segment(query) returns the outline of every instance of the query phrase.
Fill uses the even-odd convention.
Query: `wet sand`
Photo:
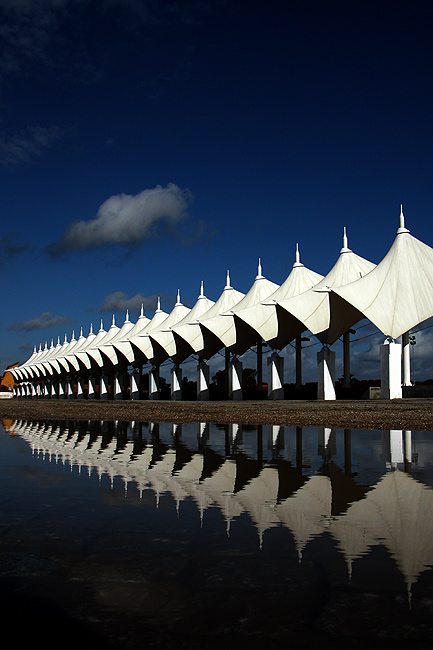
[[[286,426],[321,426],[348,429],[396,429],[433,431],[433,399],[418,398],[397,400],[361,400],[353,401],[339,400],[331,402],[290,400],[274,401],[211,401],[207,402],[185,401],[136,401],[34,400],[18,399],[0,400],[0,419],[63,420],[119,420],[128,421],[190,423],[199,422],[211,422],[219,424],[233,423],[257,425],[262,424]]]

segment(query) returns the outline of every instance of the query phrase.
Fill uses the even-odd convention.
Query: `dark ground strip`
[[[392,429],[433,431],[433,399],[419,399],[338,401],[329,402],[284,400],[280,401],[221,401],[217,402],[173,401],[132,401],[36,400],[16,399],[0,400],[0,419],[61,420],[118,420],[127,421],[188,423],[201,422],[251,424],[262,424],[286,426],[324,426],[332,428],[355,429]]]

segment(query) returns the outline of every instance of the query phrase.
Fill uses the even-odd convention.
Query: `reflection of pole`
[[[345,467],[345,471],[346,475],[351,475],[351,429],[344,429],[344,447]]]
[[[302,427],[296,427],[296,467],[302,471],[302,463],[303,459],[302,448]]]
[[[412,459],[412,450],[411,431],[405,430],[403,433],[403,437],[404,459],[404,471],[409,474],[411,473]]]

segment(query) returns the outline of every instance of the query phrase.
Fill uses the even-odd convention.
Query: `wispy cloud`
[[[8,326],[9,330],[31,331],[38,330],[43,330],[71,323],[71,319],[60,316],[55,316],[50,312],[45,312],[39,317],[24,321],[15,321]]]
[[[4,134],[0,134],[0,162],[3,167],[8,168],[12,168],[24,163],[30,162],[34,159],[43,156],[50,149],[61,140],[62,136],[61,130],[57,126],[43,127],[40,126],[36,127],[28,127],[19,133],[8,137]]]
[[[8,233],[0,237],[0,266],[4,266],[6,262],[9,262],[24,253],[30,251],[32,247],[29,242],[15,242],[16,234],[10,230]]]
[[[126,312],[126,310],[137,313],[140,312],[142,305],[144,310],[149,309],[155,309],[157,300],[157,296],[145,296],[144,294],[140,293],[128,298],[124,292],[116,291],[106,296],[100,309],[100,312]]]
[[[192,200],[190,192],[171,183],[165,188],[158,186],[152,189],[145,190],[134,196],[125,194],[115,195],[106,200],[100,207],[95,218],[88,221],[76,221],[68,227],[59,241],[49,247],[48,252],[53,258],[69,250],[90,249],[111,244],[118,244],[128,246],[134,246],[147,239],[154,238],[165,232],[173,230],[187,215],[187,210]]]

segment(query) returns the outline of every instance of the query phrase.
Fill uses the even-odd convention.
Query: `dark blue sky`
[[[377,264],[393,242],[402,202],[408,227],[415,236],[432,246],[433,57],[431,13],[427,2],[281,2],[114,0],[0,0],[0,157],[2,185],[2,305],[0,366],[27,358],[33,345],[94,327],[109,326],[113,311],[120,326],[128,305],[134,320],[142,300],[150,317],[158,294],[169,312],[179,287],[183,303],[193,305],[203,279],[206,295],[216,301],[224,285],[228,268],[235,288],[246,292],[254,281],[260,256],[264,275],[280,285],[290,271],[298,242],[303,263],[325,275],[338,257],[345,225],[352,250]]]

